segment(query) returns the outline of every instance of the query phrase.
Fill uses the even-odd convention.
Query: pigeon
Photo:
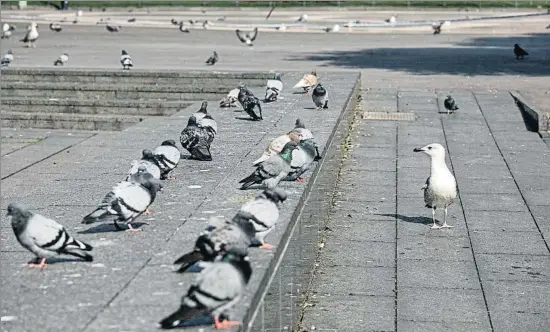
[[[62,53],[64,54],[60,55],[54,63],[54,66],[63,65],[69,60],[69,54],[67,53]]]
[[[208,112],[207,109],[208,103],[205,99],[201,104],[200,110],[196,112],[191,115],[195,117],[197,124],[200,128],[207,128],[211,131],[212,131],[214,135],[217,134],[217,123]]]
[[[304,182],[304,179],[300,176],[304,173],[309,169],[311,165],[318,155],[318,149],[316,144],[313,139],[302,139],[298,145],[298,148],[294,149],[292,153],[291,169],[292,169],[288,176],[283,179],[283,181],[289,181]]]
[[[179,162],[181,155],[179,150],[176,146],[175,140],[165,140],[153,151],[153,155],[154,155],[161,172],[160,179],[164,180],[171,179],[176,179],[173,177],[168,177],[169,173],[174,170],[177,166]]]
[[[127,22],[132,23],[136,22],[136,18],[131,18],[127,20]]]
[[[220,102],[220,103],[219,107],[224,108],[233,107],[237,107],[236,102],[238,101],[238,97],[240,90],[239,86],[236,88],[231,90],[227,95],[227,96],[223,98]]]
[[[172,17],[171,22],[173,25],[177,25],[180,24],[178,21],[173,18]]]
[[[15,26],[13,26],[7,23],[4,23],[2,26],[2,34],[1,39],[9,39],[13,33],[11,32],[15,30]]]
[[[305,92],[309,92],[309,90],[317,84],[318,80],[316,70],[312,70],[311,74],[304,74],[304,75],[300,81],[293,87],[294,89],[298,88],[302,88]]]
[[[208,103],[206,100],[202,102],[199,111],[196,112],[192,114],[196,119],[198,121],[202,120],[208,113],[207,110]]]
[[[430,175],[422,189],[424,192],[424,200],[427,207],[432,209],[432,214],[433,222],[432,229],[447,228],[454,227],[446,224],[447,212],[447,208],[457,198],[457,187],[455,178],[448,168],[445,161],[445,148],[440,144],[435,143],[419,148],[415,148],[413,152],[422,152],[431,157],[431,170]],[[435,214],[437,208],[444,209],[444,224],[441,226],[436,225]]]
[[[391,16],[390,18],[385,20],[386,23],[395,24],[396,22],[396,16]]]
[[[14,59],[14,57],[13,53],[11,49],[9,49],[5,55],[1,58],[0,62],[1,67],[5,67],[9,66]]]
[[[213,65],[217,63],[219,59],[218,55],[216,51],[214,51],[212,56],[211,56],[207,59],[206,64],[211,65]]]
[[[314,89],[312,93],[312,99],[318,110],[322,109],[320,108],[327,109],[328,107],[328,91],[320,84],[322,83],[318,83]]]
[[[455,113],[453,112],[459,109],[455,101],[452,97],[453,96],[448,95],[444,102],[444,106],[446,109],[448,115],[450,112]]]
[[[130,70],[131,67],[133,67],[133,63],[130,55],[124,50],[122,50],[121,53],[120,61],[122,66],[123,66],[123,70]]]
[[[222,17],[218,17],[217,16],[216,21],[223,22],[226,20],[226,16],[220,16]]]
[[[239,219],[234,221],[224,218],[223,224],[219,224],[218,218],[212,217],[208,226],[205,230],[200,233],[195,243],[194,250],[188,253],[183,255],[174,262],[174,264],[181,264],[177,271],[179,273],[185,272],[198,261],[212,261],[218,256],[235,247],[246,253],[249,246],[260,246],[261,244],[255,237],[256,232],[253,224],[247,219]]]
[[[329,27],[325,27],[323,30],[328,33],[331,32],[338,32],[340,30],[340,26],[337,24],[332,25],[334,26]]]
[[[94,249],[90,245],[75,239],[69,235],[64,227],[55,221],[39,214],[32,213],[23,205],[19,203],[11,203],[7,209],[7,216],[11,217],[11,224],[16,237],[19,243],[24,247],[36,255],[36,259],[34,263],[26,264],[29,266],[44,268],[46,264],[46,259],[61,254],[67,254],[81,258],[89,262],[93,261],[93,257],[85,252]]]
[[[550,25],[549,24],[546,28],[546,29],[550,29]]]
[[[123,181],[114,186],[110,192],[103,199],[97,209],[83,218],[82,223],[87,224],[102,221],[113,221],[116,229],[121,230],[119,222],[125,223],[128,227],[127,231],[139,231],[139,229],[134,229],[131,224],[134,220],[142,214],[150,214],[151,212],[148,208],[155,200],[157,192],[161,191],[163,187],[159,180],[154,179],[152,175],[148,173],[145,167],[140,167],[137,173],[133,175],[129,181]]]
[[[254,94],[247,88],[245,84],[241,82],[238,87],[239,91],[237,97],[238,102],[242,105],[247,97],[250,96],[254,96]]]
[[[179,25],[179,29],[180,31],[185,33],[189,33],[191,31],[188,28],[184,27],[184,23],[182,21]]]
[[[121,26],[118,26],[106,25],[106,29],[110,32],[119,32],[121,30]]]
[[[51,30],[55,32],[61,32],[62,30],[62,26],[59,24],[50,23],[49,27],[50,29]]]
[[[260,100],[256,97],[252,95],[247,95],[244,99],[242,103],[244,111],[255,121],[263,120],[262,111]],[[256,114],[255,109],[258,108],[259,114],[259,115]]]
[[[275,30],[281,31],[285,31],[287,30],[287,26],[283,23],[281,24],[275,28],[277,29]]]
[[[266,160],[272,156],[276,155],[281,152],[284,147],[289,141],[299,142],[301,138],[299,132],[294,130],[284,135],[280,136],[276,138],[272,141],[270,143],[263,153],[261,157],[254,161],[253,164],[255,166]]]
[[[274,188],[283,178],[287,176],[291,169],[292,151],[297,147],[297,143],[295,141],[291,141],[286,143],[281,152],[268,158],[268,159],[258,164],[256,170],[249,176],[239,181],[242,185],[240,189],[244,190],[255,184],[263,183],[268,188]]]
[[[220,330],[241,324],[239,322],[229,321],[225,312],[239,302],[243,295],[246,284],[248,283],[252,274],[252,268],[249,259],[246,254],[237,250],[233,250],[225,253],[214,262],[210,264],[202,271],[183,297],[179,309],[159,322],[161,329],[169,329],[181,327],[201,325],[204,323],[205,316],[211,316],[206,324],[211,324],[213,317],[215,327]]]
[[[183,129],[180,135],[180,142],[183,147],[190,152],[192,158],[203,161],[211,161],[212,159],[210,147],[215,135],[214,129],[210,127],[203,128],[199,126],[197,119],[193,116],[191,116],[188,121],[187,127]]]
[[[287,193],[281,188],[274,188],[262,191],[256,198],[243,204],[237,214],[233,217],[233,221],[236,222],[246,220],[250,221],[254,225],[256,241],[261,244],[259,248],[268,249],[274,248],[273,246],[265,242],[265,238],[269,232],[273,230],[275,225],[279,218],[279,203],[284,202],[287,198]]]
[[[27,32],[25,36],[22,40],[19,41],[27,43],[27,47],[36,47],[35,42],[38,39],[39,35],[37,28],[38,28],[37,24],[33,21],[29,27],[28,26]]]
[[[432,27],[434,31],[433,34],[436,35],[441,33],[442,25],[443,27],[444,22],[440,22],[439,24],[434,23],[433,22]]]
[[[209,28],[210,26],[210,22],[207,20],[205,20],[202,25],[205,30]]]
[[[141,160],[132,160],[131,167],[129,171],[127,176],[126,181],[130,181],[130,178],[139,171],[140,167],[145,167],[146,171],[152,175],[154,179],[161,179],[161,170],[159,166],[156,158],[152,151],[148,149],[144,149],[142,152],[142,156]]]
[[[308,15],[304,13],[304,14],[301,15],[297,20],[297,22],[306,22],[308,18]]]
[[[83,11],[82,10],[78,10],[76,14],[76,17],[81,17],[83,15]]]
[[[298,118],[295,123],[295,126],[294,131],[295,131],[302,137],[299,139],[312,139],[314,138],[312,132],[308,129],[305,126],[305,125],[302,120]]]
[[[514,47],[514,53],[516,57],[516,61],[518,59],[524,59],[524,55],[525,56],[530,54],[528,53],[517,44],[515,44]]]
[[[257,27],[253,29],[253,34],[248,32],[243,35],[242,31],[238,29],[236,30],[236,34],[239,39],[242,43],[244,43],[249,46],[253,46],[253,43],[257,36],[258,32],[258,28]]]
[[[276,101],[280,93],[282,92],[283,88],[283,84],[281,80],[281,74],[277,72],[274,76],[274,78],[267,81],[266,91],[264,101],[267,102],[271,102]]]

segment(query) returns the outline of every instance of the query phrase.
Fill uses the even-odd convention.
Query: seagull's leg
[[[274,247],[273,245],[269,244],[264,241],[263,240],[261,246],[258,247],[264,249],[270,250],[268,249],[273,249]]]
[[[435,214],[436,210],[435,206],[433,209],[432,207],[432,214],[433,224],[431,228],[432,229],[440,229],[441,227],[436,224]]]
[[[446,222],[447,212],[447,207],[445,207],[444,212],[444,224],[440,227],[443,228],[451,228],[455,226],[448,225]]]
[[[134,228],[133,227],[129,222],[128,224],[128,229],[125,231],[132,232],[138,232],[143,230]]]
[[[234,326],[240,325],[240,322],[227,320],[220,321],[219,317],[215,316],[217,317],[214,317],[215,324],[214,325],[216,329],[226,329],[230,328]]]
[[[38,264],[36,263],[29,263],[25,264],[25,266],[30,267],[39,267],[41,271],[42,271],[47,264],[46,263],[46,258],[42,258]]]

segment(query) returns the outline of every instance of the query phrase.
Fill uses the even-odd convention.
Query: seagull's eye
[[[428,147],[429,150],[433,149],[431,148],[433,147]]]

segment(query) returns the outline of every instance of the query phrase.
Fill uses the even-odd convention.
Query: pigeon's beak
[[[425,150],[422,148],[416,148],[412,151],[417,152],[422,152]]]

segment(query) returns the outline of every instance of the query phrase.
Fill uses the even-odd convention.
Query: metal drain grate
[[[368,111],[363,113],[362,118],[368,120],[375,120],[396,121],[416,121],[416,116],[414,112],[368,112]]]

